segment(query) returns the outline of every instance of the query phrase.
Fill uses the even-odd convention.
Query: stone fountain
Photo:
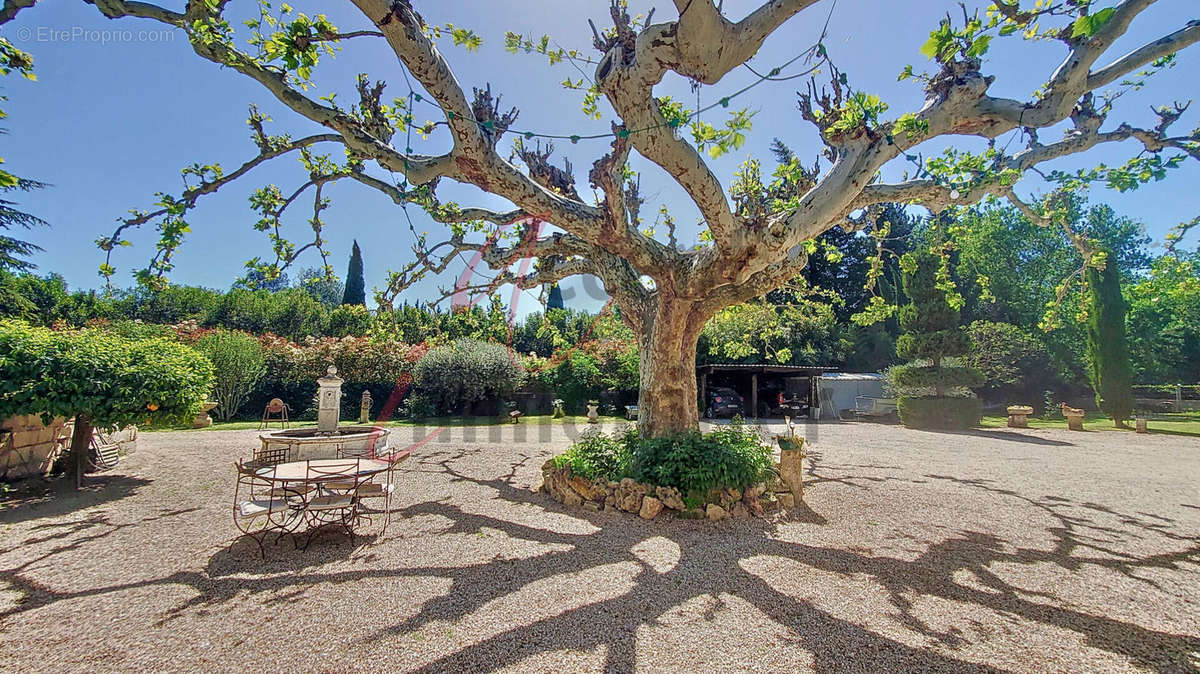
[[[289,447],[289,458],[296,460],[337,457],[338,453],[374,455],[386,453],[389,431],[385,427],[369,425],[339,426],[343,379],[337,375],[337,368],[330,365],[326,374],[317,380],[318,394],[317,427],[270,431],[259,435],[264,449],[278,447]]]

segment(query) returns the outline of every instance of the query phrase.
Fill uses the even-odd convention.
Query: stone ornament
[[[1034,410],[1031,406],[1014,405],[1007,408],[1008,418],[1007,427],[1018,428],[1028,428],[1028,417],[1033,414]]]

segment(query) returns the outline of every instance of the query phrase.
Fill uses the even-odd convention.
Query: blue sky
[[[4,34],[36,57],[37,83],[10,77],[1,83],[9,115],[0,151],[10,171],[53,184],[47,190],[21,197],[21,205],[53,225],[28,237],[47,250],[34,258],[41,271],[61,273],[74,288],[101,286],[96,271],[103,254],[93,244],[130,208],[150,208],[156,191],[180,192],[179,170],[190,163],[220,163],[229,171],[256,154],[245,123],[248,103],[256,103],[276,120],[271,129],[299,136],[321,130],[284,108],[254,82],[194,56],[183,36],[143,19],[105,20],[95,8],[79,2],[45,2],[4,27]],[[482,0],[416,1],[427,21],[473,28],[485,41],[477,53],[442,44],[464,87],[491,85],[505,103],[521,109],[516,127],[550,133],[603,133],[609,129],[611,110],[598,122],[580,113],[580,94],[560,88],[563,78],[581,76],[568,64],[549,68],[540,56],[504,52],[504,31],[552,35],[559,44],[592,55],[587,17],[607,26],[607,0],[500,2]],[[959,11],[955,2],[931,1],[838,0],[826,42],[828,51],[855,88],[878,94],[890,105],[889,118],[919,108],[923,95],[918,85],[895,78],[905,64],[926,65],[918,50],[946,10]],[[256,218],[246,203],[251,190],[275,182],[287,193],[305,179],[297,161],[285,158],[202,200],[189,219],[193,230],[177,257],[172,281],[226,289],[241,272],[248,257],[271,255],[267,238],[250,227]],[[361,244],[369,288],[383,283],[387,268],[398,268],[410,259],[412,239],[401,211],[383,196],[348,182],[326,189],[334,204],[325,214],[327,240],[335,269],[343,275],[352,239]],[[737,166],[749,156],[762,157],[771,170],[767,146],[778,136],[804,157],[813,157],[821,149],[814,130],[800,118],[794,102],[804,80],[764,83],[733,103],[757,112],[746,146],[713,163],[726,185]],[[1159,241],[1168,229],[1198,213],[1200,169],[1190,165],[1167,180],[1124,195],[1096,189],[1091,196],[1144,223],[1149,234]],[[388,97],[407,94],[399,65],[382,40],[358,39],[318,67],[316,95],[337,91],[341,100],[353,100],[354,76],[361,71],[389,83]],[[984,71],[997,76],[992,93],[1026,98],[1056,67],[1065,51],[1057,44],[1032,44],[1011,39],[996,42]],[[1119,101],[1107,129],[1119,122],[1153,124],[1149,107],[1196,96],[1200,47],[1181,52],[1177,67]],[[825,0],[791,20],[768,41],[752,63],[760,72],[783,63],[816,41],[831,5]],[[1103,62],[1176,29],[1198,15],[1196,0],[1163,0],[1146,12]],[[689,239],[695,235],[696,212],[682,191],[656,169],[639,160],[647,216],[666,203]],[[134,245],[117,256],[117,285],[132,285],[131,273],[153,254],[153,231],[133,232]],[[571,157],[581,191],[586,192],[587,169],[607,148],[605,140],[558,144],[560,154]],[[291,2],[309,15],[324,11],[342,31],[371,27],[349,3]],[[1130,142],[1055,163],[1055,169],[1124,161],[1138,150]],[[716,85],[700,90],[703,106],[754,80],[741,68]],[[444,194],[466,205],[505,207],[504,201],[470,188],[445,187]],[[302,245],[310,209],[296,208],[286,228]],[[696,103],[686,80],[665,81],[656,91]],[[436,285],[453,283],[452,276],[421,284],[404,297],[428,300]],[[673,15],[672,3],[631,1],[631,10],[656,8],[658,21]],[[740,19],[756,2],[726,0],[726,13]],[[447,150],[446,138],[436,135],[415,149],[432,153]],[[417,227],[435,238],[440,227],[412,208]],[[581,306],[596,307],[576,281],[566,290]],[[1195,129],[1199,116],[1194,108],[1174,130]],[[1025,180],[1019,192],[1032,195],[1039,185]],[[887,169],[884,178],[899,179],[903,165]],[[534,308],[534,296],[521,300],[520,314]],[[724,116],[714,109],[704,119],[718,125]],[[316,266],[320,259],[310,254],[296,266]],[[979,149],[979,142],[957,139],[959,147]],[[232,1],[234,18],[249,4]],[[1060,131],[1046,131],[1042,140],[1056,139]],[[926,155],[945,146],[930,143]],[[174,9],[184,2],[163,0]]]

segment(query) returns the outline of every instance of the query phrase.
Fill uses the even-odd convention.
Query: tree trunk
[[[91,418],[86,415],[76,415],[74,423],[68,465],[75,465],[75,472],[76,490],[81,487],[87,464],[88,455],[90,448],[93,426]]]
[[[699,421],[696,376],[696,354],[698,337],[705,321],[692,304],[667,295],[660,288],[653,314],[643,323],[639,343],[640,370],[639,413],[639,430],[645,437],[656,437],[671,433],[697,430]]]

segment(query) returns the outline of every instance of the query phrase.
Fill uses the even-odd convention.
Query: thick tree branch
[[[1111,64],[1093,72],[1087,77],[1086,88],[1090,91],[1094,91],[1115,81],[1150,63],[1174,53],[1184,48],[1200,42],[1200,18],[1190,22],[1183,28],[1126,54]]]

